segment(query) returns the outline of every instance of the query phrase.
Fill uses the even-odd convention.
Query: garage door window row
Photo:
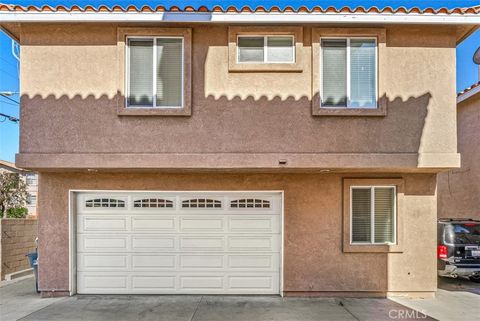
[[[192,199],[183,200],[181,206],[184,209],[210,208],[215,209],[224,208],[221,200],[206,198],[196,198]],[[244,198],[242,199],[237,199],[230,201],[230,208],[235,209],[249,208],[264,209],[270,209],[271,205],[269,200],[254,198]],[[133,201],[133,208],[165,208],[174,209],[174,201],[162,198],[144,198],[142,199],[137,199]],[[97,198],[95,199],[89,199],[85,201],[85,208],[126,208],[126,200],[107,198]]]

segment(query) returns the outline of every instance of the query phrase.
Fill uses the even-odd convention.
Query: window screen
[[[153,107],[153,39],[128,39],[129,53],[129,87],[128,106],[149,106]]]
[[[321,66],[322,70],[321,81],[321,106],[326,107],[374,108],[376,104],[376,40],[372,39],[346,38],[341,38],[337,39],[321,39]]]
[[[376,97],[375,89],[376,85],[376,66],[375,55],[376,47],[375,40],[364,40],[350,39],[350,107],[370,107],[375,105]]]
[[[331,40],[322,40],[322,68],[323,72],[322,77],[323,81],[322,96],[322,105],[327,106],[344,107],[347,103],[346,87],[347,81],[347,41],[343,39],[333,39]]]
[[[182,106],[182,71],[183,67],[182,50],[182,39],[176,38],[159,38],[157,42],[157,91],[156,96],[157,106]]]
[[[183,39],[171,37],[157,37],[153,38],[134,38],[128,39],[128,48],[129,52],[128,59],[128,88],[127,107],[181,107],[183,103]]]
[[[358,243],[387,244],[395,242],[395,187],[355,187],[351,189],[351,243]]]

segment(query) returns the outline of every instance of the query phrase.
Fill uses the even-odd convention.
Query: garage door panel
[[[77,293],[92,294],[275,294],[280,292],[281,232],[281,211],[282,201],[280,193],[227,192],[209,193],[183,192],[174,193],[148,192],[114,192],[110,193],[97,193],[80,194],[77,203]],[[81,204],[82,200],[90,205]]]
[[[172,275],[173,276],[132,276],[132,289],[137,290],[148,290],[146,291],[158,289],[169,290],[175,290],[176,276]]]
[[[279,249],[280,241],[279,235],[261,236],[253,234],[252,235],[232,236],[228,236],[228,251],[248,251],[250,252],[255,251],[275,251]]]
[[[278,271],[276,263],[278,259],[278,254],[274,254],[242,255],[228,255],[228,263],[227,268],[234,270],[242,270],[255,271],[259,270],[272,271]]]
[[[224,267],[224,255],[192,255],[186,254],[188,255],[180,255],[180,268],[183,269],[220,269]]]
[[[98,290],[119,289],[127,289],[128,285],[128,276],[119,276],[97,275],[82,275],[80,272],[79,276],[81,280],[83,280],[82,284],[78,286],[87,291],[91,290],[92,291]]]
[[[106,216],[84,216],[80,216],[78,221],[79,229],[84,232],[106,232],[111,233],[128,230],[128,222],[127,217],[123,216],[110,217]]]
[[[279,216],[266,216],[236,215],[228,218],[229,222],[229,227],[228,231],[233,233],[236,232],[261,233],[280,233],[280,220]]]
[[[158,268],[163,269],[176,269],[176,255],[149,255],[132,255],[132,268],[137,269],[154,269]]]
[[[123,236],[88,235],[80,234],[77,241],[78,243],[78,252],[124,252],[129,250],[128,246],[129,242],[129,237],[125,235]]]
[[[131,237],[132,241],[132,245],[131,247],[133,251],[140,252],[163,251],[172,251],[176,250],[176,236],[166,236],[162,237],[156,236],[134,235]]]
[[[93,254],[87,254],[83,253],[78,256],[78,267],[79,271],[87,270],[110,269],[115,270],[128,268],[128,255],[117,255]]]
[[[215,237],[195,236],[181,236],[180,239],[180,250],[189,251],[223,251],[225,247],[225,238],[222,236]]]
[[[188,217],[182,216],[184,217],[180,217],[180,232],[220,232],[224,231],[224,219],[222,216],[210,217],[200,217],[186,216]]]
[[[207,289],[213,289],[222,290],[223,288],[224,280],[223,276],[214,277],[204,276],[180,276],[180,289],[185,290],[195,290],[201,292]]]
[[[174,217],[152,217],[142,216],[140,217],[132,217],[132,232],[157,232],[159,231],[174,232],[176,226],[175,221],[176,221]]]

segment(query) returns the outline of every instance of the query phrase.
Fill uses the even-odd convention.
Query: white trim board
[[[0,22],[126,22],[191,22],[214,23],[326,23],[354,23],[393,24],[480,24],[480,14],[449,14],[377,13],[258,13],[182,12],[86,12],[0,12]]]

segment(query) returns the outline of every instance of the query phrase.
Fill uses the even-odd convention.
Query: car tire
[[[480,283],[480,275],[475,275],[477,276],[470,276],[469,279],[474,282],[479,283]]]

